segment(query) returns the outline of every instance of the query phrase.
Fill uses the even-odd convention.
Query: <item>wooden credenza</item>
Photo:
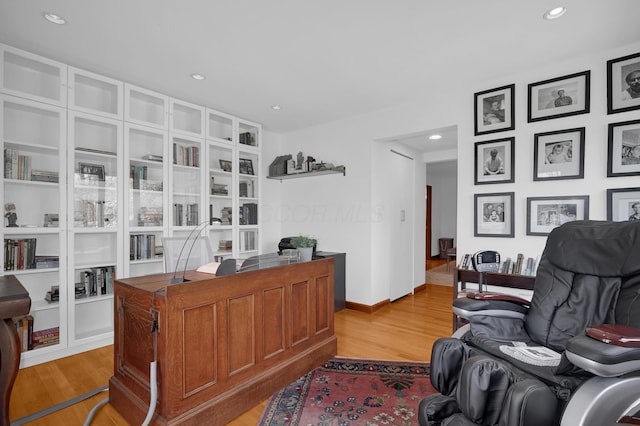
[[[148,410],[150,395],[150,363],[157,358],[158,397],[153,424],[222,425],[270,396],[275,392],[334,356],[337,351],[337,342],[334,332],[334,269],[332,258],[218,277],[194,271],[185,273],[189,282],[170,285],[171,273],[117,280],[114,287],[115,305],[114,374],[109,383],[110,403],[130,424],[141,424]],[[157,323],[157,332],[152,332],[154,319]]]

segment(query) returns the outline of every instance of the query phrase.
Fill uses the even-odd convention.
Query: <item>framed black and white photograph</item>
[[[640,175],[640,119],[622,122],[608,124],[608,147],[607,170],[607,177],[626,176]]]
[[[532,122],[575,115],[588,113],[590,108],[590,70],[530,84],[528,86],[528,122]]]
[[[527,197],[527,224],[526,235],[533,235],[546,236],[556,227],[568,222],[578,220],[585,220],[589,219],[589,195],[583,195],[581,196],[532,197]]]
[[[610,221],[622,222],[627,221],[640,221],[640,187],[636,187],[632,188],[625,188],[607,189],[607,220]]]
[[[474,194],[474,215],[475,219],[474,228],[474,236],[479,237],[514,237],[514,192],[507,192],[503,193]]]
[[[610,114],[633,110],[640,109],[640,53],[630,55],[607,61],[607,113]]]
[[[533,181],[549,180],[580,179],[584,177],[585,127],[554,131],[534,134],[534,166]]]
[[[224,160],[220,159],[219,162],[221,169],[226,172],[231,172],[232,170],[232,162],[227,160]]]
[[[96,179],[100,181],[105,181],[105,166],[100,164],[78,163],[78,171],[82,178],[89,179]]]
[[[515,152],[515,137],[479,142],[475,142],[475,184],[508,183],[514,182]]]
[[[485,91],[474,94],[474,135],[480,135],[509,130],[513,130],[515,127],[514,119],[515,113],[515,105],[514,94],[515,84],[509,85]]]
[[[240,158],[239,161],[239,173],[242,174],[250,175],[254,175],[254,171],[253,169],[252,160],[250,159],[244,159]]]

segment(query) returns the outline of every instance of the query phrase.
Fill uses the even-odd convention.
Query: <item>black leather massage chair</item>
[[[538,267],[531,301],[479,292],[454,300],[453,312],[469,321],[468,330],[461,335],[437,340],[432,348],[431,381],[439,393],[421,400],[418,414],[420,425],[466,426],[475,425],[523,426],[570,425],[603,426],[640,423],[640,222],[573,221],[556,228],[550,233]]]

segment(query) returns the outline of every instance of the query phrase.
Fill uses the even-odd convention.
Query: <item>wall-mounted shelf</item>
[[[267,176],[267,179],[281,180],[295,179],[299,178],[303,178],[322,175],[337,174],[342,174],[344,177],[346,174],[346,168],[343,168],[339,170],[334,169],[324,170],[317,170],[308,172],[304,172],[292,174],[277,176]]]

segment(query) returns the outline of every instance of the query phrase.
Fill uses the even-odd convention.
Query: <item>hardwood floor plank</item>
[[[438,338],[452,333],[452,287],[426,284],[425,290],[402,298],[389,304],[371,314],[346,309],[335,313],[335,332],[338,339],[338,356],[390,360],[429,361],[432,343]],[[12,394],[9,417],[12,421],[86,393],[107,384],[113,373],[113,345],[20,370]],[[84,401],[33,422],[28,425],[82,425],[91,409],[102,400],[108,396],[108,392],[103,392]],[[98,426],[127,425],[127,422],[108,404],[97,411],[92,425]],[[231,422],[231,426],[255,426],[266,404],[266,400]],[[442,264],[435,260],[434,265]]]

